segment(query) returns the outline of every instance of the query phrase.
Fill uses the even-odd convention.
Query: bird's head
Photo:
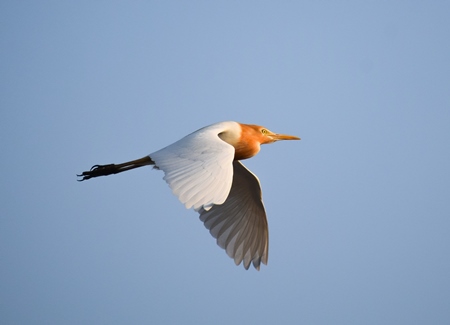
[[[271,143],[282,140],[300,140],[300,138],[295,136],[288,135],[282,134],[278,134],[268,130],[268,129],[258,125],[243,124],[239,124],[241,129],[238,136],[235,141],[231,142],[226,141],[231,144],[235,147],[235,160],[246,159],[252,157],[257,154],[260,150],[260,145],[263,144]]]
[[[256,125],[245,125],[246,132],[250,133],[254,140],[257,141],[261,144],[266,144],[271,143],[282,140],[300,140],[300,138],[296,136],[275,133],[262,126]]]
[[[219,137],[224,141],[232,145],[235,149],[235,160],[240,160],[252,157],[260,151],[260,145],[263,144],[271,143],[282,140],[300,140],[300,138],[296,136],[275,133],[262,126],[249,124],[235,123],[236,128],[231,128],[219,134]]]

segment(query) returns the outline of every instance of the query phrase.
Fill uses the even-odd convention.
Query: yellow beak
[[[270,137],[274,140],[272,141],[287,140],[300,140],[302,139],[296,136],[281,134],[271,134]]]

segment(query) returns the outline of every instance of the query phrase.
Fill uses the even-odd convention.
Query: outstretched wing
[[[200,220],[204,222],[205,227],[210,230],[213,237],[217,239],[217,243],[220,247],[224,248],[229,256],[234,259],[236,266],[243,262],[244,268],[248,269],[252,261],[255,268],[259,270],[261,262],[267,265],[268,257],[268,227],[265,210],[262,200],[262,194],[260,184],[258,178],[251,172],[239,161],[233,161],[234,173],[232,187],[227,199],[222,205],[215,205],[209,210],[200,210]]]
[[[234,158],[235,148],[217,136],[222,132],[226,131],[230,126],[226,123],[218,123],[199,130],[160,150],[149,155],[151,159],[155,162],[155,167],[164,171],[165,174],[164,179],[178,198],[188,209],[192,207],[197,211],[200,209],[208,210],[215,204],[222,204],[226,199],[228,195],[232,184],[233,172],[232,162]]]

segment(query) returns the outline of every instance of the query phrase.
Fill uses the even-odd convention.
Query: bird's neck
[[[235,155],[234,160],[241,160],[250,158],[256,155],[260,150],[260,146],[259,142],[255,142],[255,141],[248,142],[244,140],[240,140],[234,147],[235,147]]]
[[[255,132],[254,126],[250,125],[243,124],[237,123],[238,127],[228,132],[224,132],[218,135],[220,138],[231,145],[235,148],[235,155],[234,160],[241,160],[250,158],[254,156],[259,152],[260,148],[260,143],[255,135],[258,135]]]

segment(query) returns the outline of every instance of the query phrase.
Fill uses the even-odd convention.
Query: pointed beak
[[[269,136],[274,140],[272,141],[287,140],[302,140],[299,137],[290,135],[280,134],[273,134]]]

